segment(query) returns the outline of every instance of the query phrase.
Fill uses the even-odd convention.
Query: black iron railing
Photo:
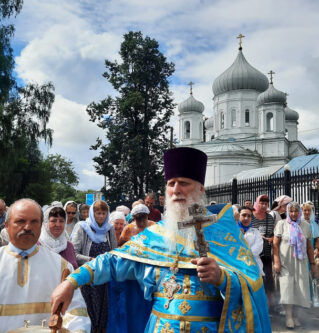
[[[284,170],[280,175],[271,175],[243,180],[240,181],[235,178],[229,183],[206,187],[206,192],[207,202],[215,201],[218,203],[234,203],[243,204],[244,200],[249,199],[253,201],[261,194],[266,194],[269,196],[271,205],[275,198],[284,194],[291,196],[294,200],[301,204],[309,200],[314,203],[317,216],[319,211],[319,199],[318,195],[319,183],[319,168],[311,168],[308,169],[292,172],[288,169]]]

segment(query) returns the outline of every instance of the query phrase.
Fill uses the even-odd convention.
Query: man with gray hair
[[[43,219],[43,213],[41,208],[38,203],[31,199],[21,199],[12,204],[9,208],[6,215],[5,226],[8,233],[10,242],[7,246],[3,246],[0,250],[0,293],[1,297],[0,302],[0,333],[4,333],[24,326],[25,321],[29,321],[31,325],[39,325],[44,318],[48,322],[51,313],[50,308],[50,296],[55,287],[61,282],[61,278],[67,269],[72,273],[73,267],[59,255],[45,247],[37,245],[41,230]],[[91,326],[89,317],[87,315],[85,304],[80,292],[78,290],[74,295],[74,299],[68,308],[63,320],[64,326],[72,331],[79,331],[89,333]]]
[[[169,150],[164,154],[164,162],[166,186],[166,207],[164,219],[135,236],[121,247],[102,255],[82,266],[57,287],[52,296],[52,312],[63,302],[62,314],[71,300],[74,290],[85,284],[102,284],[112,280],[137,280],[143,292],[145,299],[154,302],[150,316],[137,304],[138,311],[149,317],[146,327],[140,327],[141,320],[135,319],[133,307],[128,316],[132,317],[127,321],[134,324],[135,328],[126,332],[187,332],[191,333],[204,332],[271,332],[270,323],[262,279],[255,261],[233,217],[231,205],[225,206],[216,217],[208,217],[204,215],[203,200],[207,155],[197,149],[182,147]],[[191,224],[202,229],[195,233],[194,227],[180,230],[180,226],[184,227]]]

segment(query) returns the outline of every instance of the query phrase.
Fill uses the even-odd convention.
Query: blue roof
[[[287,163],[289,165],[291,173],[292,172],[299,171],[301,170],[313,168],[319,168],[319,154],[315,154],[311,155],[299,156],[294,158]],[[281,167],[278,171],[273,174],[275,177],[275,175],[279,175],[284,173],[284,167]]]

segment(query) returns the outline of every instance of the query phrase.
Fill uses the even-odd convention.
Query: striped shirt
[[[261,235],[268,238],[273,236],[274,234],[274,219],[270,214],[266,213],[266,218],[262,220],[257,219],[253,214],[252,221],[252,227],[258,229]],[[266,256],[271,257],[271,252],[272,244],[271,244],[266,240],[264,240],[263,253],[262,251],[261,256]]]

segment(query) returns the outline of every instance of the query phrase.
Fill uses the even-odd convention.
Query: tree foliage
[[[18,14],[22,7],[23,0],[0,0],[0,15],[1,19],[0,34],[0,148],[1,155],[0,170],[0,197],[4,199],[9,203],[24,196],[29,196],[42,203],[48,198],[50,178],[38,146],[41,139],[52,145],[52,131],[46,126],[50,116],[51,109],[54,99],[54,88],[51,82],[43,85],[31,84],[20,87],[13,76],[14,62],[13,51],[10,42],[14,32],[14,25],[4,23],[5,19]]]
[[[0,15],[2,19],[7,18],[13,15],[15,16],[21,11],[23,3],[23,0],[1,0],[0,3]]]
[[[307,155],[319,154],[319,150],[315,147],[311,147],[307,148]]]
[[[167,136],[168,124],[174,108],[172,94],[169,89],[169,77],[174,73],[174,64],[167,62],[166,58],[159,50],[158,41],[149,37],[144,38],[141,32],[131,32],[125,34],[120,49],[121,62],[105,60],[106,71],[103,75],[120,95],[115,98],[108,97],[98,103],[93,102],[86,108],[92,122],[96,122],[98,126],[106,130],[106,137],[109,143],[105,144],[98,138],[92,149],[100,149],[99,156],[95,157],[96,169],[98,173],[107,177],[108,185],[104,190],[108,200],[119,200],[123,194],[132,199],[136,197],[143,197],[145,192],[156,191],[162,188],[164,184],[163,177],[163,151],[169,147],[169,140]]]
[[[69,160],[58,154],[54,155],[51,154],[46,157],[45,162],[46,163],[50,173],[50,178],[53,183],[68,185],[77,185],[79,180],[78,176],[75,171],[73,165],[72,161]]]

